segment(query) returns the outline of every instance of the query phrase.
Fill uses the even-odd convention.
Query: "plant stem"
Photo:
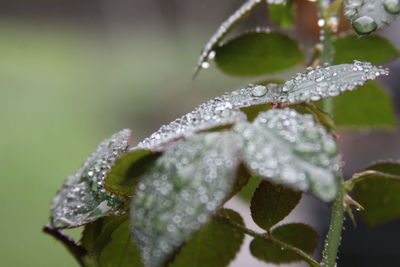
[[[325,241],[322,261],[321,262],[321,266],[326,267],[336,267],[336,261],[338,249],[340,245],[342,231],[344,219],[345,219],[344,215],[345,211],[344,202],[344,197],[346,193],[343,184],[344,182],[341,176],[339,181],[340,185],[338,194],[332,208],[331,221],[328,233]]]
[[[329,64],[329,65],[333,64],[334,51],[334,47],[332,41],[332,35],[328,25],[328,21],[330,17],[326,16],[326,10],[330,7],[327,4],[327,0],[317,0],[318,12],[318,19],[324,22],[321,28],[320,40],[322,45],[322,49],[320,58],[321,64]],[[328,98],[323,101],[324,106],[324,110],[333,117],[334,106],[332,98]]]
[[[306,253],[300,249],[275,238],[272,235],[268,234],[259,233],[246,227],[242,225],[237,223],[229,218],[219,214],[217,214],[218,217],[223,219],[233,227],[240,231],[244,233],[255,238],[259,238],[272,241],[274,242],[283,248],[293,252],[294,253],[299,256],[312,267],[321,267],[321,265]]]

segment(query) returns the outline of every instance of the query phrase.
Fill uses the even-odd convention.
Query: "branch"
[[[86,266],[84,258],[88,255],[87,251],[83,247],[79,245],[71,238],[70,237],[59,230],[55,228],[50,225],[47,225],[43,227],[42,231],[45,233],[50,235],[63,244],[70,252],[75,258],[81,266]]]
[[[254,231],[231,220],[231,219],[220,214],[217,214],[216,216],[223,219],[232,226],[242,232],[246,234],[255,238],[259,238],[272,241],[274,242],[283,248],[292,252],[299,256],[312,267],[321,267],[321,265],[306,253],[300,249],[275,238],[271,235],[267,235],[260,233]]]

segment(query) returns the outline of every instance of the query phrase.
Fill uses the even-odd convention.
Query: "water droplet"
[[[201,63],[201,68],[206,69],[208,69],[210,67],[210,63],[206,61],[205,61]]]
[[[385,0],[384,3],[384,7],[387,12],[394,14],[399,14],[400,12],[400,1],[398,0]]]
[[[324,27],[326,22],[324,19],[319,19],[318,22],[318,26],[320,27]]]
[[[371,17],[367,16],[363,16],[356,19],[352,22],[352,24],[355,30],[360,34],[367,34],[372,32],[376,30],[377,28],[377,24]]]
[[[266,87],[261,85],[258,85],[254,87],[252,93],[253,96],[258,97],[264,96],[267,92],[267,88]]]

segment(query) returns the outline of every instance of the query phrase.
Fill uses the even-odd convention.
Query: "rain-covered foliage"
[[[104,140],[78,171],[66,180],[51,204],[50,224],[43,229],[62,242],[82,266],[227,266],[235,257],[242,245],[245,234],[253,238],[249,248],[253,256],[265,262],[278,264],[303,261],[312,266],[335,267],[345,211],[353,218],[352,206],[356,207],[369,225],[373,226],[400,217],[400,162],[391,161],[374,164],[345,181],[341,172],[342,161],[337,144],[337,128],[393,128],[395,124],[394,108],[386,91],[375,79],[390,73],[387,69],[378,65],[399,57],[399,52],[388,40],[376,35],[367,35],[393,21],[400,10],[400,0],[318,0],[320,40],[315,46],[312,58],[308,58],[297,41],[282,31],[259,29],[225,40],[230,31],[259,5],[265,5],[273,22],[285,29],[294,26],[295,3],[290,0],[248,0],[221,25],[202,51],[195,73],[199,75],[202,70],[210,67],[212,62],[228,75],[259,77],[295,68],[305,68],[282,83],[264,82],[251,84],[241,89],[228,92],[199,106],[189,113],[164,126],[147,138],[135,145],[130,145],[131,131],[126,129]],[[318,239],[316,231],[308,225],[297,223],[278,225],[298,204],[303,193],[311,194],[322,201],[333,202],[331,224],[325,243],[321,262],[313,258]],[[224,203],[244,190],[249,191],[247,184],[254,184],[250,208],[253,220],[264,232],[259,233],[246,227],[239,213],[224,207]],[[346,16],[361,39],[351,33],[344,35],[338,32],[339,16]],[[82,237],[78,244],[63,234],[61,229],[83,227]]]

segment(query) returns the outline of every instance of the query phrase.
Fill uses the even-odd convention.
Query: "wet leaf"
[[[354,29],[358,34],[363,35],[368,34],[383,27],[392,22],[395,18],[400,12],[400,0],[346,0],[344,3],[344,8],[346,17],[350,20],[352,24]]]
[[[51,223],[56,228],[71,228],[80,226],[94,221],[102,217],[110,215],[112,213],[117,214],[124,211],[121,210],[126,200],[126,199],[106,191],[103,186],[103,182],[107,174],[117,158],[127,151],[131,134],[131,130],[123,130],[104,141],[99,145],[94,153],[89,157],[81,168],[73,175],[69,177],[54,199],[51,205]]]
[[[220,69],[226,73],[241,76],[254,76],[277,72],[283,70],[290,68],[302,63],[304,57],[296,42],[284,34],[276,32],[266,33],[268,32],[249,32],[229,41],[216,49],[216,54],[215,61]]]
[[[154,161],[159,157],[160,153],[155,153],[149,150],[140,149],[134,150],[127,153],[118,159],[116,161],[114,165],[105,179],[104,185],[107,190],[115,194],[125,196],[132,196],[136,185],[140,176],[154,164]]]
[[[295,191],[289,188],[283,186],[271,184],[265,180],[261,182],[254,195],[251,204],[251,214],[254,221],[257,225],[266,230],[269,230],[273,226],[282,220],[296,207],[299,202],[301,198],[301,192]]]
[[[139,184],[137,185],[131,208],[132,228],[132,234],[138,245],[146,267],[159,266],[170,260],[184,242],[188,241],[196,231],[206,224],[214,213],[226,200],[234,189],[236,175],[239,165],[239,151],[242,141],[239,135],[229,132],[211,132],[198,134],[176,142],[170,145],[156,162],[154,169],[142,176]]]
[[[365,128],[394,129],[396,125],[396,116],[394,106],[391,98],[387,91],[382,86],[375,82],[369,82],[364,85],[358,90],[347,92],[335,98],[334,99],[334,120],[337,126],[343,128]]]
[[[292,28],[294,25],[295,8],[292,0],[287,0],[289,1],[282,1],[288,3],[280,4],[276,4],[272,3],[268,6],[270,18],[272,19],[272,21],[278,25],[283,28]]]
[[[400,163],[396,162],[381,162],[383,163],[376,164],[368,168],[363,172],[355,174],[352,179],[346,182],[346,187],[352,191],[355,200],[361,204],[364,208],[364,210],[360,211],[362,217],[370,227],[374,227],[378,225],[400,217]]]
[[[244,234],[240,231],[234,228],[227,223],[225,219],[217,217],[214,217],[208,224],[204,226],[198,231],[194,235],[182,248],[170,266],[171,267],[203,267],[226,266],[234,259],[241,246],[244,239]],[[232,210],[224,209],[218,212],[241,225],[244,225],[243,220],[240,215]]]
[[[261,113],[252,124],[248,123],[241,123],[236,125],[235,130],[242,135],[245,140],[245,144],[241,154],[244,162],[252,173],[255,175],[263,177],[271,182],[288,186],[296,190],[305,191],[310,191],[315,195],[325,201],[330,201],[334,199],[337,191],[337,184],[336,177],[339,170],[339,158],[335,141],[327,132],[324,127],[316,123],[313,119],[312,115],[308,114],[303,115],[289,108],[283,109],[275,109]]]
[[[166,145],[183,137],[192,135],[194,133],[223,126],[237,124],[235,123],[246,121],[246,114],[239,109],[244,110],[249,116],[249,120],[252,114],[258,114],[258,107],[267,108],[262,104],[271,103],[296,103],[312,101],[316,101],[326,98],[336,96],[348,90],[352,90],[358,86],[363,84],[368,80],[372,80],[379,76],[388,74],[387,70],[381,67],[377,67],[365,62],[357,62],[350,64],[344,64],[317,68],[308,70],[304,73],[299,73],[290,80],[281,85],[274,83],[270,83],[266,85],[250,85],[244,88],[227,93],[219,97],[214,98],[199,106],[193,111],[162,127],[131,150],[144,149],[155,151],[162,151]],[[251,111],[245,108],[260,105]]]
[[[195,76],[202,68],[208,68],[209,65],[208,60],[210,55],[228,33],[233,29],[235,25],[248,15],[256,6],[262,2],[262,0],[248,0],[237,10],[224,22],[221,25],[218,29],[212,36],[203,49],[197,64],[195,72]]]
[[[400,55],[398,49],[386,39],[380,36],[376,35],[372,35],[361,38],[355,35],[345,35],[347,36],[340,37],[334,40],[335,53],[334,64],[352,63],[354,59],[362,61],[367,61],[373,64],[382,64],[391,60],[395,59]]]
[[[317,241],[318,237],[316,231],[312,228],[304,224],[296,223],[291,224],[286,224],[275,228],[272,232],[272,236],[277,239],[302,250],[307,254],[311,254],[317,246]],[[303,260],[299,256],[288,250],[283,248],[278,244],[272,240],[268,240],[257,238],[250,243],[250,250],[253,256],[268,263],[273,263],[277,264],[297,262]]]
[[[327,98],[336,96],[346,91],[352,90],[361,85],[365,84],[366,81],[375,79],[379,76],[388,75],[388,70],[381,67],[377,67],[367,62],[354,61],[354,64],[344,64],[321,67],[317,67],[316,69],[308,68],[307,72],[297,74],[290,80],[284,83],[285,84],[278,89],[271,92],[272,102],[279,103],[290,103],[316,101]]]

